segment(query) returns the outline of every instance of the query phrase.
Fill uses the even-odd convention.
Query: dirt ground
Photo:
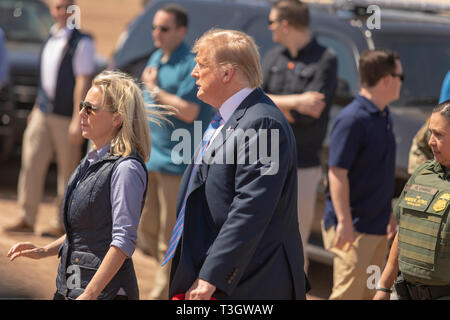
[[[40,260],[34,260],[26,258],[19,258],[12,262],[6,257],[7,252],[16,243],[20,241],[29,241],[39,246],[44,246],[55,239],[38,236],[42,228],[47,226],[55,210],[54,202],[56,191],[56,181],[55,170],[51,167],[46,183],[46,193],[38,214],[35,235],[4,233],[3,228],[17,220],[18,210],[16,188],[19,169],[19,158],[7,163],[3,163],[0,170],[0,288],[0,299],[51,299],[56,289],[55,279],[59,260],[55,257],[51,257]],[[155,272],[157,265],[156,260],[144,254],[137,248],[133,257],[141,295],[141,299],[145,300],[153,285]]]
[[[44,300],[51,299],[56,289],[55,280],[59,260],[55,257],[51,257],[40,260],[33,260],[26,258],[19,258],[12,262],[6,257],[7,252],[16,243],[22,241],[29,241],[39,246],[44,246],[55,239],[38,236],[41,229],[47,226],[55,209],[54,202],[56,191],[56,177],[55,168],[51,166],[46,182],[46,192],[38,214],[35,235],[3,233],[3,228],[17,220],[18,210],[16,188],[18,175],[20,167],[20,159],[17,157],[11,161],[0,165],[0,299],[37,299]],[[140,249],[136,249],[133,258],[139,286],[141,299],[146,299],[153,286],[156,269],[159,265],[155,259],[143,253]],[[314,300],[327,298],[330,293],[332,274],[331,267],[312,262],[310,266],[309,279],[313,288],[308,298]]]

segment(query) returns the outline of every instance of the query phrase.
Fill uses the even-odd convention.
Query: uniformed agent
[[[430,119],[429,128],[431,135],[429,143],[435,159],[420,165],[408,181],[394,210],[396,217],[399,221],[399,230],[394,240],[387,263],[380,280],[375,299],[389,299],[392,285],[393,285],[399,270],[405,280],[396,284],[397,291],[401,291],[400,299],[424,300],[433,299],[450,299],[450,219],[449,215],[450,193],[450,100],[446,100],[434,109]]]

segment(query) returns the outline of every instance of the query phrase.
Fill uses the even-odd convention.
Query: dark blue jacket
[[[57,292],[70,299],[75,298],[82,293],[97,270],[110,247],[112,240],[112,209],[110,197],[111,177],[115,167],[122,161],[129,158],[116,157],[108,153],[90,167],[86,156],[82,161],[69,180],[63,200],[63,219],[66,231],[66,239],[58,255],[61,259],[58,269],[57,282]],[[139,299],[139,294],[132,258],[127,258],[117,273],[99,296],[98,299],[111,299],[115,297],[120,288],[124,289],[129,299]],[[146,171],[145,163],[139,156],[130,156],[140,162]],[[77,285],[75,278],[80,271],[81,287]],[[145,190],[142,202],[142,207],[145,199]]]
[[[221,299],[305,299],[305,279],[302,243],[300,238],[297,214],[297,174],[295,138],[289,123],[272,101],[259,89],[255,89],[241,104],[225,124],[219,135],[226,138],[221,139],[215,138],[209,147],[216,151],[211,152],[213,158],[234,153],[234,164],[219,163],[201,164],[193,178],[193,182],[188,188],[188,181],[193,165],[189,165],[181,181],[177,204],[177,214],[186,192],[188,193],[184,221],[184,231],[172,263],[170,287],[170,296],[186,292],[198,277],[218,287],[213,297]],[[275,140],[265,139],[260,130],[275,131],[279,132],[278,171],[272,175],[262,175],[260,170],[269,168],[261,162],[245,161],[244,165],[238,160],[242,154],[239,150],[238,145],[230,135],[238,130],[250,132],[253,128],[257,134],[257,140],[267,143],[267,148],[271,151],[271,145]],[[220,152],[221,147],[226,148],[225,152]]]

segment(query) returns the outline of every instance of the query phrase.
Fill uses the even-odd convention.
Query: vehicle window
[[[399,53],[405,78],[401,91],[399,100],[391,105],[414,106],[433,106],[437,104],[443,79],[450,68],[450,42],[448,37],[430,34],[425,37],[422,35],[387,34],[383,35],[380,33],[374,39],[377,48],[387,48],[395,51]]]
[[[52,24],[52,19],[48,9],[44,4],[38,1],[29,1],[3,0],[0,3],[0,27],[4,30],[6,38],[10,41],[29,42],[41,42],[45,40],[48,34],[49,29]]]
[[[333,35],[329,34],[321,33],[316,33],[317,41],[324,46],[330,48],[334,50],[336,54],[338,62],[338,78],[340,81],[344,80],[349,89],[351,94],[356,94],[359,89],[359,80],[356,62],[353,52],[347,43]]]

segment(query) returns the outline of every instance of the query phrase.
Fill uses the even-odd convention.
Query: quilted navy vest
[[[131,158],[138,160],[147,173],[145,164],[139,156],[135,155],[124,158],[108,154],[90,166],[86,156],[81,162],[70,178],[64,196],[62,210],[64,224],[66,231],[66,239],[59,251],[58,255],[61,259],[59,264],[56,283],[58,292],[68,299],[75,299],[82,293],[97,270],[110,247],[112,240],[112,209],[110,197],[111,177],[115,167],[123,160]],[[124,289],[129,299],[139,299],[138,287],[132,259],[127,258],[117,273],[99,296],[98,299],[113,299],[121,287]],[[147,189],[147,183],[141,206],[141,211],[143,206]]]

